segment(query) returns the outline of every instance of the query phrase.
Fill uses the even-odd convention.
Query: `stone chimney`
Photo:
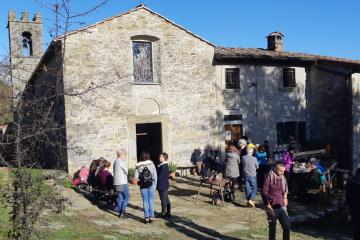
[[[271,32],[267,37],[267,49],[271,51],[282,52],[284,48],[283,47],[283,39],[284,35],[280,32]]]

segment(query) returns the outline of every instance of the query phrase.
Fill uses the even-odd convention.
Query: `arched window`
[[[160,83],[160,43],[159,38],[153,36],[143,35],[131,36],[132,44],[133,55],[134,79],[135,84],[143,84]]]
[[[153,61],[152,44],[151,42],[139,41],[133,41],[133,53],[134,75],[134,79],[136,83],[152,83],[153,81]]]
[[[31,33],[27,32],[23,32],[22,35],[22,52],[24,57],[32,56],[33,54],[32,41],[32,37]]]

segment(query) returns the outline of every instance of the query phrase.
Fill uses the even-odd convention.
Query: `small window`
[[[153,81],[153,69],[152,48],[152,43],[150,42],[138,41],[133,41],[133,53],[134,75],[134,79],[135,83],[152,83]]]
[[[292,88],[296,87],[295,69],[293,68],[284,68],[283,71],[283,87],[286,88]]]
[[[226,68],[225,71],[226,89],[239,89],[240,87],[239,70],[239,68]]]
[[[23,55],[24,57],[28,57],[33,55],[32,36],[31,33],[27,32],[23,32],[22,35],[22,45]]]
[[[306,122],[304,121],[292,121],[290,122],[278,122],[277,125],[277,143],[280,145],[285,144],[289,144],[290,140],[293,139],[299,144],[301,144],[305,143],[306,139]]]
[[[242,119],[242,115],[224,115],[224,121],[241,121]]]

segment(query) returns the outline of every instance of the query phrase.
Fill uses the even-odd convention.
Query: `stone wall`
[[[360,73],[355,73],[357,74],[352,74],[352,132],[352,143],[353,147],[352,152],[352,157],[353,163],[352,165],[354,173],[358,167],[360,167],[360,135]]]
[[[348,71],[344,69],[333,67],[317,67],[313,66],[311,69],[311,95],[309,98],[309,106],[310,108],[309,123],[311,135],[311,140],[330,145],[334,154],[338,155],[339,159],[339,167],[348,169],[350,166],[350,135],[349,129],[351,128],[350,117],[350,98],[347,80]]]
[[[271,148],[277,143],[277,122],[300,121],[306,121],[306,98],[305,93],[307,76],[305,67],[289,66],[275,66],[249,65],[242,64],[238,65],[224,65],[218,66],[217,77],[217,95],[219,99],[220,121],[221,129],[225,123],[221,121],[224,114],[235,113],[241,114],[243,118],[242,122],[244,129],[244,134],[250,137],[253,142],[262,144],[265,139],[269,141]],[[240,68],[240,89],[225,89],[225,68]],[[282,87],[283,75],[282,67],[291,67],[295,68],[296,82],[297,87],[286,89]],[[226,136],[222,135],[222,143],[224,144]]]
[[[170,160],[182,165],[188,165],[191,154],[194,148],[210,142],[216,134],[210,123],[211,117],[216,113],[215,90],[215,68],[212,64],[214,53],[214,47],[162,18],[144,9],[138,9],[122,16],[116,17],[97,25],[69,36],[66,41],[64,87],[67,94],[65,102],[69,167],[70,174],[83,165],[89,165],[91,160],[102,156],[108,159],[114,159],[116,149],[125,148],[129,153],[129,166],[133,167],[136,162],[136,137],[134,133],[135,124],[141,122],[161,122],[163,135],[163,150],[169,153]],[[161,65],[161,84],[138,85],[133,82],[133,57],[131,36],[148,35],[159,39],[160,49],[159,54]],[[79,96],[68,96],[75,93],[84,93]],[[89,87],[94,90],[88,91]]]

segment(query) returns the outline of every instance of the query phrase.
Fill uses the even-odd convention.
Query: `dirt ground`
[[[42,217],[37,227],[37,239],[180,239],[267,239],[268,231],[266,217],[258,193],[256,201],[257,208],[246,208],[244,193],[237,191],[235,203],[226,203],[225,208],[218,205],[212,205],[209,196],[209,189],[204,188],[197,203],[195,202],[199,184],[197,177],[190,176],[186,177],[179,177],[171,182],[171,186],[169,190],[173,216],[170,221],[158,218],[151,224],[142,224],[143,213],[141,196],[138,187],[130,184],[130,190],[131,194],[128,211],[128,218],[124,220],[119,219],[111,207],[95,200],[94,194],[70,188],[65,188],[64,193],[72,203],[63,214],[59,215],[48,213]],[[296,224],[291,233],[291,239],[351,239],[351,229],[347,227],[325,227],[307,223],[311,223],[306,216],[316,216],[312,213],[306,214],[310,211],[307,206],[290,201],[289,212],[293,220],[303,219],[304,225]],[[157,193],[155,199],[155,210],[160,211],[160,202]],[[278,239],[282,239],[280,223],[278,226],[277,233]]]

